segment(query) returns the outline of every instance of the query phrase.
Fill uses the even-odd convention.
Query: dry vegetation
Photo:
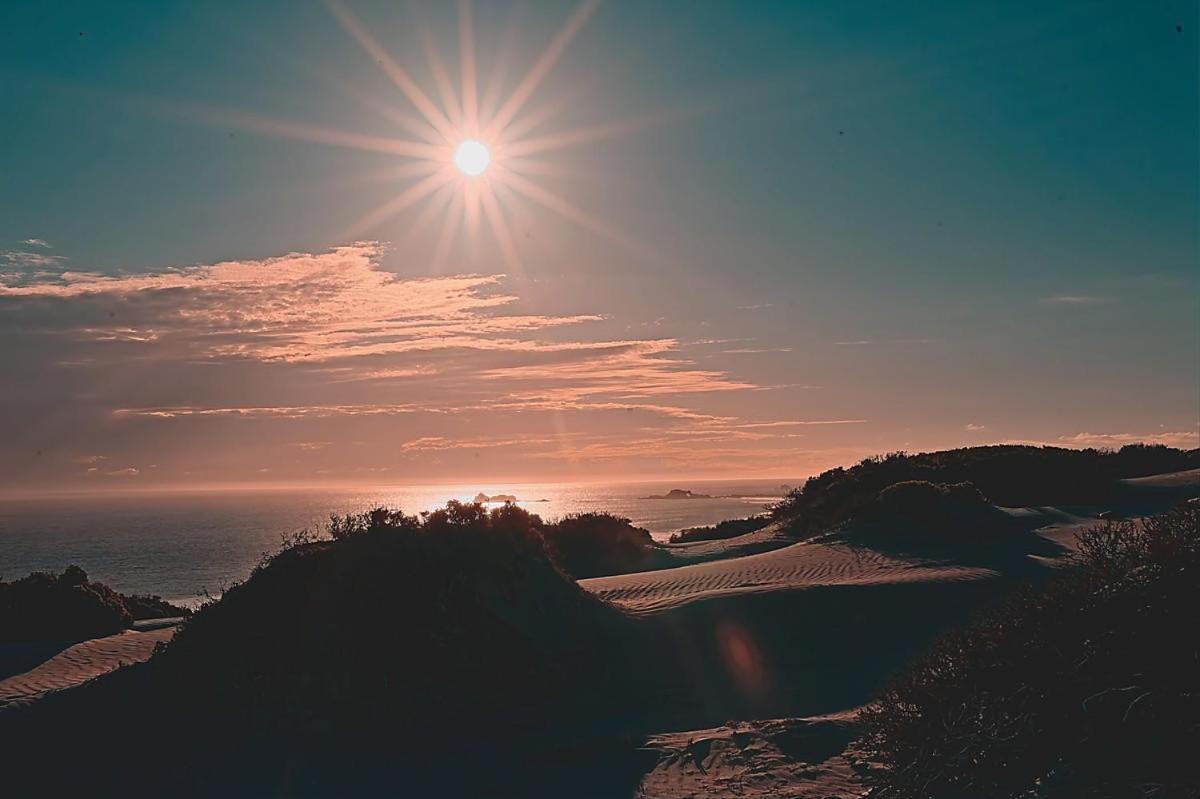
[[[1080,536],[1078,568],[1040,589],[1029,589],[965,630],[952,632],[886,690],[864,715],[869,756],[883,764],[872,795],[881,799],[995,797],[1194,797],[1200,794],[1200,780],[1192,761],[1200,746],[1200,615],[1200,507],[1193,503],[1141,523],[1126,521],[1097,526]]]
[[[760,530],[771,522],[771,518],[767,516],[754,516],[746,518],[725,520],[713,525],[686,528],[670,536],[670,543],[687,543],[700,541],[721,540],[735,537]]]
[[[78,640],[114,634],[129,627],[137,620],[188,615],[189,611],[172,605],[155,596],[123,595],[98,582],[89,581],[87,574],[77,566],[70,566],[60,574],[49,572],[36,572],[24,578],[9,582],[0,581],[0,642],[52,640]]]

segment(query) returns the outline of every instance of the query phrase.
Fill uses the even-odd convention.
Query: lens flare
[[[454,162],[456,167],[465,175],[469,177],[477,177],[486,171],[491,161],[491,155],[489,149],[480,141],[473,139],[468,139],[461,142],[457,147],[454,153]]]

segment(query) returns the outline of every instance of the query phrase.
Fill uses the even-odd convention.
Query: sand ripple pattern
[[[73,645],[29,671],[0,681],[0,708],[32,702],[51,692],[72,688],[125,665],[146,661],[152,655],[156,644],[170,640],[176,630],[173,626],[145,632],[126,631],[116,635],[86,641]]]
[[[873,551],[828,544],[802,542],[771,552],[663,570],[582,580],[580,585],[598,596],[631,612],[641,614],[661,612],[694,601],[733,594],[802,589],[824,586],[983,579],[996,576],[997,572],[987,569],[895,559]]]

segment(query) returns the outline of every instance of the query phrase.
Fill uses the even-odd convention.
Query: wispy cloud
[[[973,423],[966,424],[964,429],[970,432],[978,432],[987,429],[986,425]]]
[[[123,468],[106,470],[99,465],[94,465],[87,468],[86,473],[88,477],[108,477],[123,478],[136,477],[142,473],[137,467],[127,467]]]
[[[380,244],[362,243],[319,254],[295,254],[259,261],[235,261],[148,274],[114,276],[70,271],[20,282],[0,276],[0,298],[12,303],[22,298],[71,300],[78,316],[105,318],[96,312],[105,308],[112,323],[82,326],[74,332],[90,338],[170,339],[185,346],[193,357],[244,358],[268,361],[322,361],[337,358],[468,347],[522,349],[521,340],[507,341],[501,337],[600,319],[595,315],[546,316],[505,314],[498,312],[517,298],[498,289],[503,275],[470,275],[406,280],[379,268]]]
[[[793,420],[758,422],[748,422],[741,425],[741,427],[749,428],[803,426],[855,425],[868,423],[868,419],[829,419],[827,420]]]
[[[748,348],[738,348],[726,349],[722,351],[725,354],[756,354],[779,353],[787,353],[792,352],[792,347],[779,347],[773,348],[769,347],[757,348]]]
[[[0,252],[0,261],[12,267],[25,269],[30,268],[45,268],[56,267],[66,260],[63,256],[50,255],[45,253],[19,250],[5,250]],[[7,280],[15,282],[15,276],[0,273],[0,280]]]
[[[21,241],[21,243],[25,245],[47,249],[53,248],[46,240],[38,238],[28,238]]]
[[[1161,431],[1145,433],[1130,433],[1126,432],[1104,433],[1084,432],[1068,436],[1061,436],[1054,442],[1061,446],[1092,448],[1118,448],[1125,445],[1138,443],[1159,444],[1185,449],[1200,448],[1200,431],[1192,430],[1190,431]]]
[[[755,388],[754,384],[730,378],[722,372],[695,368],[692,361],[672,356],[678,349],[678,343],[673,338],[641,341],[609,342],[589,348],[591,357],[567,360],[557,358],[543,363],[494,369],[482,373],[481,377],[519,384],[531,382],[554,385],[550,392],[559,399],[611,395],[627,398],[645,397],[658,395],[737,390]],[[517,388],[514,393],[520,396],[527,396]]]
[[[1113,302],[1112,298],[1099,296],[1087,295],[1059,295],[1043,298],[1041,302],[1049,304],[1073,306],[1088,306],[1109,304]]]
[[[485,436],[464,437],[424,436],[405,442],[399,448],[401,452],[442,451],[464,449],[488,449],[512,447],[524,448],[534,445],[556,444],[562,441],[561,437],[548,436],[534,437],[519,437]]]
[[[271,474],[348,473],[396,468],[426,453],[425,463],[481,463],[491,456],[544,465],[546,459],[607,461],[613,470],[641,469],[640,461],[717,469],[745,464],[768,469],[770,458],[803,460],[800,440],[829,427],[865,424],[862,418],[771,418],[764,402],[737,403],[728,394],[780,388],[731,373],[721,356],[789,349],[729,339],[695,342],[697,357],[674,337],[588,337],[606,318],[602,312],[562,314],[516,311],[518,301],[501,274],[406,278],[381,268],[384,245],[364,241],[327,251],[124,275],[51,269],[18,275],[0,272],[0,321],[22,338],[43,385],[63,380],[89,413],[97,436],[86,451],[111,453],[112,460],[80,463],[94,475],[135,476],[140,452],[129,429],[169,425],[181,451],[155,453],[172,464],[153,477],[232,479],[221,446],[245,452],[245,474],[254,475],[274,456]],[[362,440],[364,446],[338,447],[329,442]],[[752,419],[728,408],[755,408]]]
[[[908,344],[923,345],[935,343],[938,339],[921,337],[919,338],[872,339],[843,340],[835,341],[834,345],[847,346],[885,345],[896,344],[903,345]]]
[[[209,416],[214,417],[276,418],[284,419],[345,417],[350,416],[390,416],[423,412],[440,412],[439,408],[414,405],[391,404],[357,405],[322,405],[314,404],[298,406],[242,406],[208,407],[178,406],[113,409],[112,414],[116,418],[145,417],[166,419]]]

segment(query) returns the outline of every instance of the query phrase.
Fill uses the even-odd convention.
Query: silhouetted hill
[[[382,509],[342,520],[331,528],[337,540],[302,543],[278,554],[216,602],[190,618],[153,668],[188,681],[194,697],[256,725],[284,726],[313,725],[313,732],[335,734],[343,720],[361,728],[411,731],[445,723],[459,715],[517,717],[539,724],[576,696],[570,687],[585,674],[597,680],[594,668],[610,629],[624,621],[618,612],[581,590],[551,559],[537,518],[514,505],[488,510],[474,504],[453,504],[418,518]]]
[[[532,784],[570,777],[575,759],[587,761],[598,786],[631,778],[620,765],[634,750],[618,733],[642,680],[627,666],[626,645],[636,638],[633,620],[580,588],[552,559],[538,518],[513,505],[492,509],[452,502],[446,508],[416,517],[383,508],[332,520],[329,541],[299,537],[182,624],[173,641],[144,664],[126,668],[82,688],[41,700],[36,707],[0,712],[0,738],[21,730],[21,763],[42,765],[21,769],[19,786],[37,785],[58,751],[72,760],[74,781],[84,785],[137,784],[137,796],[154,784],[170,795],[382,795],[400,789],[420,795],[528,795],[528,788],[505,787],[512,779]],[[135,755],[142,756],[136,780],[92,779]],[[129,749],[130,737],[150,728],[155,736]],[[99,734],[78,720],[105,719]],[[616,756],[603,749],[619,741]]]
[[[853,467],[832,469],[812,478],[770,508],[773,518],[785,521],[796,535],[811,535],[829,530],[875,507],[881,493],[890,486],[907,481],[921,481],[932,484],[970,483],[992,504],[1014,507],[1100,503],[1111,499],[1118,490],[1117,479],[1200,468],[1200,450],[1181,451],[1160,445],[1129,445],[1117,451],[1086,450],[1010,445],[977,447],[918,454],[896,453],[868,459]]]

